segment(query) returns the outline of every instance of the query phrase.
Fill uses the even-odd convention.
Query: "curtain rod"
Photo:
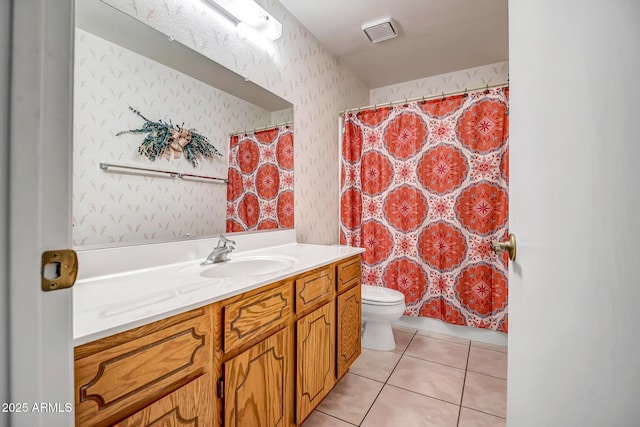
[[[224,178],[215,177],[188,173],[171,171],[162,169],[150,168],[143,167],[130,165],[101,162],[99,165],[100,169],[107,171],[113,168],[130,170],[142,172],[146,172],[166,174],[172,177],[177,178],[196,178],[200,179],[211,180],[218,183],[228,183],[228,179]]]
[[[288,125],[293,125],[294,121],[287,121],[277,124],[269,125],[262,127],[257,127],[253,129],[242,131],[235,133],[231,133],[230,135],[232,136],[250,133],[252,133],[260,130],[261,131]]]
[[[486,90],[501,87],[506,87],[510,84],[506,82],[498,84],[489,85],[468,89],[459,90],[450,92],[442,92],[441,94],[437,94],[400,100],[365,106],[363,107],[357,107],[339,111],[340,116],[346,112],[351,113],[373,108],[389,106],[401,104],[409,102],[422,101],[430,100],[455,95],[482,90]]]

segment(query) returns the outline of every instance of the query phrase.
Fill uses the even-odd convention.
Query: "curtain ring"
[[[423,94],[422,100],[422,104],[425,104],[426,103],[425,98],[425,97]]]
[[[484,94],[488,94],[489,92],[489,86],[487,82],[485,89]]]
[[[464,91],[463,95],[464,97],[468,97],[467,88],[465,88]]]
[[[374,111],[377,112],[377,104],[374,104]]]
[[[407,107],[408,107],[408,102],[406,96],[405,98],[405,102],[404,106]]]
[[[445,100],[445,96],[443,91],[441,94],[442,96],[442,97],[443,102]]]

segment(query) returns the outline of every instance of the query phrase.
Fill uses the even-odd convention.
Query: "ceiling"
[[[76,2],[75,13],[75,22],[77,27],[141,55],[172,68],[214,87],[269,111],[277,111],[291,108],[292,104],[241,76],[180,43],[171,40],[164,34],[146,25],[140,21],[99,0],[84,0]]]
[[[317,1],[279,0],[283,5],[314,35],[326,49],[337,57],[339,62],[352,71],[371,88],[375,88],[441,74],[508,60],[508,25],[507,0],[329,0]],[[374,44],[369,41],[362,30],[362,25],[388,17],[393,18],[399,37]]]

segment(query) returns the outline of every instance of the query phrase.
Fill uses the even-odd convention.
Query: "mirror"
[[[73,228],[74,248],[83,249],[216,236],[221,233],[270,228],[288,228],[293,226],[293,108],[292,104],[137,20],[98,0],[77,0],[76,6],[75,70],[74,81]],[[177,132],[162,142],[173,146],[154,162],[137,151],[149,133],[120,133],[144,127],[146,120],[190,131],[183,140]],[[186,157],[189,145],[197,135],[205,136],[221,155],[198,159],[195,168]],[[258,190],[259,184],[250,179],[286,184],[286,199],[269,190],[263,200]],[[104,164],[167,171],[173,174],[109,167]],[[258,163],[247,170],[241,158],[253,155]],[[282,155],[291,155],[284,168],[273,171]],[[244,203],[244,192],[252,190],[259,200]],[[278,212],[291,212],[290,220],[278,221]],[[259,149],[239,150],[250,145],[251,139]],[[269,167],[260,167],[263,160],[270,162]],[[226,178],[231,178],[233,185],[226,186]]]

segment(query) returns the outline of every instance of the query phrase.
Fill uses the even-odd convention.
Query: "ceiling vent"
[[[365,34],[372,43],[376,43],[393,38],[397,37],[397,32],[393,22],[391,18],[386,18],[374,22],[363,25],[362,28]]]

